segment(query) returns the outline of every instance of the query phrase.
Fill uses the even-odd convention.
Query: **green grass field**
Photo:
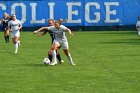
[[[45,66],[42,62],[43,58],[47,56],[47,52],[50,48],[51,43],[50,42],[50,37],[48,34],[42,37],[38,37],[30,32],[21,32],[21,45],[19,49],[19,53],[14,55],[14,46],[11,42],[8,44],[4,42],[3,34],[4,33],[0,32],[0,93],[140,93],[140,40],[137,35],[136,31],[116,31],[108,32],[101,31],[103,32],[74,32],[74,36],[72,38],[68,38],[69,42],[70,51],[76,66],[71,66],[68,61],[63,52],[61,48],[60,51],[62,58],[65,62],[63,64],[59,64],[55,66]]]

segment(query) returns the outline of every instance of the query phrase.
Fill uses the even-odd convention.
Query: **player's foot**
[[[57,64],[57,62],[51,62],[49,65],[53,66]]]
[[[75,66],[77,64],[71,63],[71,65]]]
[[[16,53],[17,53],[17,51],[13,52]]]
[[[59,61],[59,64],[64,63],[64,60],[60,60],[62,61]]]

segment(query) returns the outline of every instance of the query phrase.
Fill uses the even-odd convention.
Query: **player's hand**
[[[9,29],[9,32],[12,32],[12,29]]]
[[[73,35],[73,34],[72,32],[69,36],[70,36],[70,39]]]
[[[35,34],[38,32],[36,31],[32,32]]]
[[[20,28],[19,26],[17,30],[20,30]]]

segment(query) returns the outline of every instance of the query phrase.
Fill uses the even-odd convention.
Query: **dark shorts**
[[[8,30],[8,27],[3,27],[2,30],[4,31]]]

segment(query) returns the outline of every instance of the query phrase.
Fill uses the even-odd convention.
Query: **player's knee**
[[[52,53],[51,49],[48,53],[48,55],[51,55]]]

